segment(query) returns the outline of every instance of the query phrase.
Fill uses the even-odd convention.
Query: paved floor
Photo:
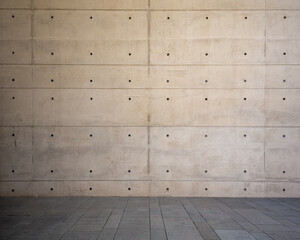
[[[237,198],[125,198],[111,197],[109,198],[0,198],[0,239],[35,239],[42,240],[55,239],[72,240],[81,239],[114,240],[199,240],[203,239],[208,240],[268,240],[272,239],[300,240],[300,199],[259,199]]]

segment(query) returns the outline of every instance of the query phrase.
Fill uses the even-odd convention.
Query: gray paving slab
[[[117,229],[118,228],[108,229],[110,228],[106,228],[102,230],[98,238],[96,239],[99,240],[113,240],[115,236]]]
[[[272,238],[270,238],[267,234],[263,233],[252,233],[251,235],[257,240],[272,240]]]
[[[96,240],[99,234],[98,232],[69,232],[65,234],[61,239],[62,240]]]
[[[256,239],[247,232],[248,231],[242,230],[217,230],[216,232],[219,236],[221,240],[254,240]]]
[[[206,240],[218,240],[220,239],[216,233],[210,226],[209,224],[205,222],[206,223],[197,223],[195,224],[202,237]]]
[[[271,218],[255,209],[236,209],[237,212],[242,216],[249,221],[254,224],[279,224],[279,223]]]
[[[107,221],[104,227],[105,228],[118,228],[120,222],[122,217],[122,215],[111,215]]]
[[[0,198],[0,239],[11,240],[41,239],[46,240],[66,239],[131,240],[220,240],[226,239],[235,240],[300,240],[300,199],[276,199],[216,198],[120,198],[116,197],[108,198]]]
[[[208,223],[214,230],[243,230],[243,228],[237,223],[231,219],[212,219],[214,220],[209,220]]]
[[[165,229],[151,229],[151,240],[167,240],[167,238],[166,234]]]

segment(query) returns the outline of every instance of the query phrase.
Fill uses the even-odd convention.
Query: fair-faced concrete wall
[[[0,0],[0,196],[208,196],[231,197],[300,197],[300,27],[300,0],[63,0]]]

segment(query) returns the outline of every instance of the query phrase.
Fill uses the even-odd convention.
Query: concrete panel
[[[121,40],[147,40],[148,31],[147,26],[147,11],[65,11],[53,11],[41,10],[39,11],[35,11],[34,18],[34,39],[43,40],[57,40],[55,39],[64,40],[114,40],[112,41]],[[139,28],[139,32],[135,30]]]
[[[93,10],[100,9],[109,9],[113,10],[118,9],[129,9],[134,10],[147,9],[148,7],[148,0],[62,0],[50,0],[52,1],[46,0],[33,0],[34,2],[34,8],[37,9],[95,9]]]
[[[52,128],[38,127],[34,129],[34,173],[33,178],[36,180],[123,180],[148,180],[147,158],[148,154],[147,137],[147,128],[100,128],[82,127],[76,128],[72,127],[64,128],[66,127]]]
[[[33,87],[36,88],[144,88],[147,86],[148,74],[148,66],[92,66],[82,66],[78,65],[74,66],[68,65],[37,65],[33,67]],[[8,77],[7,79],[7,84],[10,83]],[[1,77],[1,70],[0,75]]]
[[[266,8],[269,9],[292,9],[290,10],[300,9],[300,2],[297,0],[283,0],[285,1],[279,0],[266,0]]]
[[[300,97],[300,89],[274,89],[272,90],[270,89],[265,91],[265,126],[300,126],[300,111],[299,107]]]
[[[267,40],[266,51],[266,62],[269,64],[299,64],[300,62],[300,41],[298,40]]]
[[[264,88],[265,76],[265,66],[151,66],[150,71],[149,88],[226,88]]]
[[[3,181],[12,180],[10,181],[19,180],[32,180],[32,127],[0,127],[0,180]]]
[[[149,106],[150,118],[150,125],[153,126],[263,126],[264,122],[264,90],[208,90],[210,89],[203,90],[154,90],[150,92]]]
[[[265,2],[260,0],[255,0],[251,1],[243,0],[242,1],[238,0],[209,0],[211,1],[203,0],[184,0],[186,1],[178,0],[151,0],[150,3],[151,9],[173,9],[180,10],[178,9],[184,10],[188,9],[197,10],[209,10],[213,9],[220,10],[225,9],[234,9],[238,10],[245,9],[264,9],[265,7]]]
[[[266,30],[266,35],[268,39],[286,39],[284,40],[300,39],[300,11],[268,11],[267,13]]]
[[[265,183],[259,182],[238,182],[200,181],[151,181],[151,196],[179,197],[188,196],[194,196],[213,197],[220,196],[229,197],[233,195],[237,197],[261,197],[265,196]]]
[[[30,64],[31,62],[31,55],[32,57],[31,50],[31,41],[29,40],[9,41],[7,40],[1,40],[0,43],[0,64],[5,64],[3,63],[12,64]]]
[[[30,65],[0,65],[0,88],[31,88],[32,86],[31,82],[32,82],[32,69]]]
[[[69,89],[67,90],[34,90],[34,124],[38,126],[147,126],[147,108],[148,102],[145,96],[145,90],[74,90]]]
[[[49,196],[148,196],[149,188],[149,181],[38,181],[33,183],[33,195],[38,197]]]
[[[192,128],[186,127],[182,128],[154,128],[150,129],[150,152],[151,166],[150,175],[152,180],[176,180],[217,179],[256,180],[263,179],[264,175],[264,133],[262,128]]]
[[[265,60],[264,52],[265,40],[229,40],[223,39],[201,40],[179,40],[152,40],[150,47],[151,64],[162,64],[166,65],[177,64],[185,65],[186,64],[263,64]],[[270,53],[270,57],[271,59],[274,53]]]
[[[31,11],[24,10],[20,11],[8,10],[0,10],[0,40],[26,40],[31,39],[31,19],[32,15]]]
[[[220,38],[225,39],[264,39],[265,35],[265,26],[260,23],[265,22],[265,11],[253,11],[249,12],[243,11],[200,11],[155,11],[151,13],[151,39],[157,40],[164,39],[210,39]]]
[[[0,89],[0,113],[1,111],[0,120],[0,126],[32,126],[32,112],[33,114],[32,105],[32,90],[6,90]]]
[[[33,47],[34,63],[39,64],[133,64],[144,65],[148,63],[147,46],[147,41],[83,41],[63,41],[57,40],[53,41],[47,40],[35,40]],[[3,61],[1,57],[0,61]]]
[[[14,197],[26,197],[33,196],[33,191],[32,187],[33,183],[28,181],[29,182],[23,181],[25,182],[15,181],[9,181],[11,182],[4,181],[6,182],[0,182],[0,194],[1,196]]]
[[[1,0],[0,3],[0,9],[30,9],[31,7],[31,0]]]
[[[288,182],[285,181],[281,182],[266,182],[265,185],[265,194],[263,195],[270,197],[287,197],[291,198],[292,197],[299,198],[300,196],[300,184],[297,182]]]
[[[300,73],[300,66],[294,65],[281,66],[277,65],[268,65],[270,66],[266,66],[266,87],[269,88],[300,88],[300,83],[299,79]]]
[[[300,164],[299,160],[300,148],[300,128],[266,128],[266,141],[265,139],[266,146],[266,178],[278,178],[286,180],[291,179],[300,179]]]

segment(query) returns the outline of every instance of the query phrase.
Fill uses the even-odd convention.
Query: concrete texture
[[[212,198],[145,198],[111,197],[103,198],[77,197],[71,198],[0,198],[0,238],[10,240],[28,239],[63,240],[73,239],[86,240],[191,240],[298,240],[300,236],[300,216],[299,211],[300,199],[280,199]]]
[[[0,0],[0,196],[166,196],[249,197],[300,197],[300,107],[300,5],[298,0],[122,0]],[[217,233],[225,239],[232,235],[238,238],[268,238],[263,235],[251,236],[233,223],[228,223]],[[163,240],[162,233],[159,229],[152,234]],[[116,233],[108,230],[101,233],[108,236]],[[213,226],[223,225],[218,221],[212,221]],[[206,224],[197,226],[201,229],[208,229]],[[100,230],[96,227],[91,226],[91,232]],[[79,225],[72,232],[82,230]],[[262,229],[271,230],[263,226],[257,226]],[[200,239],[194,236],[190,239]]]

